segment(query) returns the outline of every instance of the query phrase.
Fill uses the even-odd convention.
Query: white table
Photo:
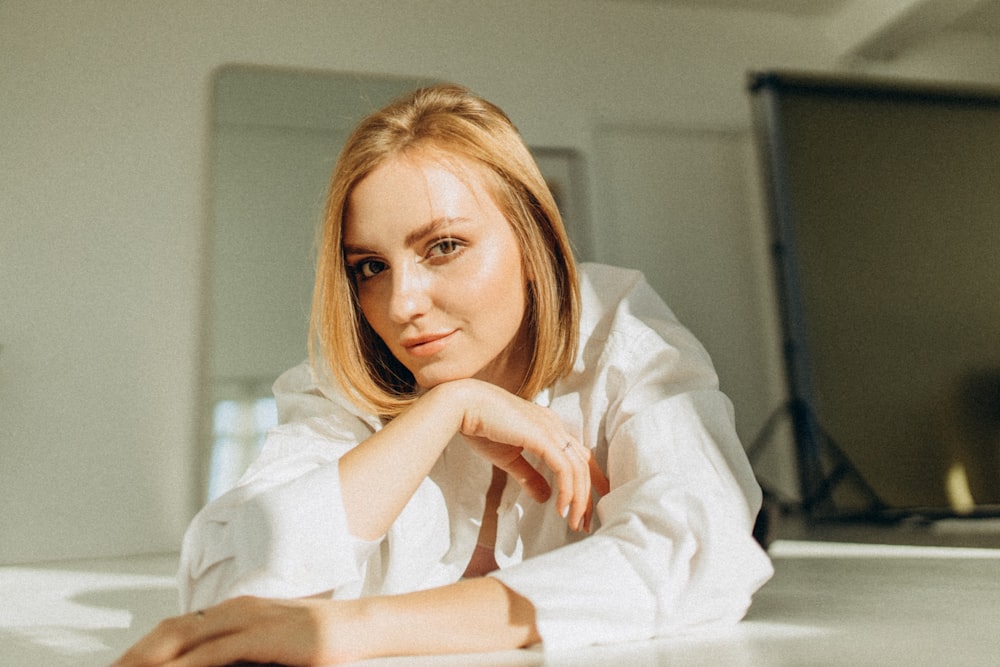
[[[776,570],[775,578],[759,592],[747,620],[730,630],[588,649],[547,656],[534,649],[490,654],[387,659],[364,662],[367,667],[402,667],[420,665],[475,666],[652,665],[1000,665],[1000,549],[904,546],[778,540],[770,547]],[[163,617],[176,612],[176,596],[173,579],[176,556],[153,556],[127,559],[0,567],[0,667],[104,666]]]

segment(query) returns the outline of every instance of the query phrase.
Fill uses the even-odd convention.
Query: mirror
[[[266,432],[276,421],[270,386],[280,374],[307,358],[307,337],[313,279],[315,239],[330,175],[340,149],[355,124],[365,115],[428,80],[341,73],[299,71],[239,65],[221,68],[214,79],[211,154],[211,186],[205,372],[203,395],[203,501],[213,498],[232,486],[256,454]],[[581,161],[574,151],[539,147],[532,150],[556,197],[580,257],[588,255],[584,206],[580,205]]]

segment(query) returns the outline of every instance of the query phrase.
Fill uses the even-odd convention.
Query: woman
[[[217,665],[242,660],[299,665],[330,664],[383,655],[485,651],[542,643],[547,648],[647,638],[706,624],[735,622],[744,615],[753,593],[771,574],[770,562],[750,534],[761,496],[733,428],[731,405],[721,393],[708,356],[636,272],[586,264],[578,274],[556,205],[515,128],[500,109],[457,86],[443,85],[417,91],[364,120],[346,143],[332,178],[314,293],[312,363],[287,372],[275,385],[281,423],[236,488],[201,511],[185,535],[180,584],[187,614],[164,622],[122,657],[120,665]]]

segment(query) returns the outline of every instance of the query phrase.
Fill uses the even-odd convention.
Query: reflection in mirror
[[[428,80],[353,74],[297,71],[247,66],[221,68],[214,82],[207,350],[205,387],[202,502],[216,497],[233,485],[257,453],[266,432],[277,420],[270,386],[281,373],[307,358],[307,336],[313,278],[315,239],[331,170],[341,147],[354,125],[365,115]],[[552,187],[579,254],[584,258],[588,252],[579,160],[574,151],[546,148],[534,149],[539,165]]]

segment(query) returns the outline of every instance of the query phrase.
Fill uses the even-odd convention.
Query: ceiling
[[[876,59],[888,58],[945,34],[984,36],[1000,39],[1000,0],[630,0],[709,9],[774,13],[803,18],[818,18],[827,20],[846,54]]]

